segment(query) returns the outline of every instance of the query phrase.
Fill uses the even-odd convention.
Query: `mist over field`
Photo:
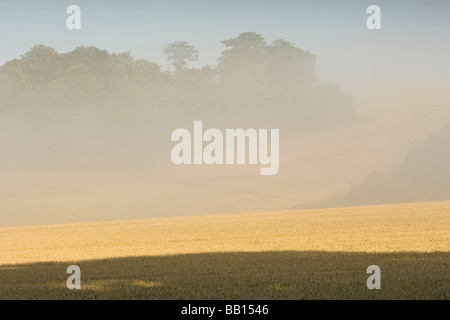
[[[37,45],[18,59],[8,62],[0,68],[1,158],[0,202],[2,225],[50,223],[269,210],[281,210],[302,207],[330,207],[404,202],[448,200],[450,187],[449,171],[448,96],[443,90],[396,93],[384,96],[395,100],[376,105],[378,99],[364,93],[356,97],[361,103],[357,106],[352,96],[335,85],[321,83],[315,74],[316,56],[282,39],[268,44],[260,34],[249,32],[224,41],[224,50],[216,67],[191,68],[186,64],[198,54],[195,48],[184,42],[174,43],[167,53],[172,66],[169,70],[147,60],[137,60],[126,53],[115,54],[93,47],[80,47],[63,55],[48,46]],[[193,120],[202,120],[205,128],[253,128],[280,129],[280,173],[271,177],[260,177],[254,165],[228,166],[174,166],[169,157],[174,143],[170,141],[171,132],[177,128],[193,130]],[[412,97],[421,93],[421,101]]]
[[[396,91],[376,96],[369,92],[357,92],[356,98],[335,85],[320,82],[316,74],[316,55],[281,38],[269,43],[258,33],[247,32],[222,41],[224,48],[216,67],[190,68],[189,63],[196,60],[200,52],[187,42],[175,42],[165,47],[169,67],[165,68],[148,60],[134,59],[129,53],[113,53],[94,47],[79,47],[66,54],[44,45],[37,45],[21,56],[0,66],[0,149],[0,204],[2,225],[32,224],[256,211],[281,210],[296,208],[348,206],[403,202],[450,200],[448,124],[449,120],[448,93],[441,89]],[[251,165],[174,166],[169,157],[175,143],[170,141],[171,132],[179,127],[192,131],[194,120],[202,120],[204,128],[280,129],[280,171],[276,176],[260,177],[256,167]]]
[[[450,87],[447,1],[432,1],[433,5],[416,2],[379,1],[383,14],[381,30],[367,30],[367,1],[253,1],[225,3],[199,0],[193,5],[171,1],[149,4],[131,0],[126,7],[115,3],[78,1],[82,11],[82,30],[66,30],[66,8],[50,1],[46,3],[5,2],[0,0],[0,227],[7,226],[177,216],[270,211],[411,202],[450,200],[449,157]],[[260,176],[260,165],[173,165],[171,133],[181,127],[193,132],[196,120],[203,122],[203,129],[280,129],[279,172],[272,176]]]

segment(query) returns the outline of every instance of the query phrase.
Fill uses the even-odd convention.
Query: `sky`
[[[346,91],[359,90],[381,90],[395,88],[450,87],[450,1],[442,0],[427,1],[373,0],[347,1],[233,0],[189,0],[144,1],[138,0],[118,1],[90,0],[39,0],[31,2],[22,0],[0,0],[0,64],[18,57],[37,44],[43,44],[54,48],[60,52],[68,52],[79,46],[94,46],[113,52],[130,52],[133,57],[153,61],[165,68],[167,64],[162,50],[168,43],[176,41],[187,41],[200,51],[200,59],[194,66],[215,65],[223,47],[221,40],[232,38],[243,32],[252,31],[261,34],[268,42],[282,38],[317,56],[317,74],[319,81],[335,83]],[[366,28],[367,7],[373,3],[381,7],[381,30],[370,30]],[[81,9],[81,30],[68,30],[66,26],[67,6],[77,4]]]

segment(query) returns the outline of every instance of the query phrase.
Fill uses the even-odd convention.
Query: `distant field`
[[[0,228],[0,299],[205,299],[448,299],[450,290],[450,202],[438,202],[336,209],[173,218],[34,227]],[[82,290],[70,291],[65,288],[67,266],[73,264],[80,266],[82,273]],[[366,268],[373,264],[380,266],[382,273],[382,290],[370,291],[366,288]]]

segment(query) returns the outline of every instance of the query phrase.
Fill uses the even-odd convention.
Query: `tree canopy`
[[[262,36],[253,32],[245,32],[234,38],[222,41],[224,49],[215,67],[189,68],[189,63],[197,61],[199,53],[194,46],[184,41],[168,44],[163,50],[175,70],[173,73],[163,72],[158,64],[145,60],[134,59],[129,53],[113,53],[93,47],[81,46],[68,53],[59,53],[52,48],[42,45],[36,45],[19,58],[8,62],[0,67],[0,115],[14,115],[18,117],[31,113],[51,113],[52,117],[63,111],[80,113],[84,110],[101,113],[105,118],[127,117],[143,113],[159,117],[199,117],[223,119],[228,118],[235,122],[247,119],[257,122],[271,121],[278,125],[285,125],[294,130],[304,130],[336,124],[336,120],[345,123],[355,118],[351,99],[335,86],[320,83],[315,76],[315,55],[281,38],[268,44]],[[332,124],[329,114],[338,115]]]
[[[188,63],[197,61],[199,56],[199,51],[194,48],[196,47],[189,45],[187,42],[183,41],[181,42],[176,42],[168,44],[163,50],[167,57],[168,62],[172,64],[177,71],[184,69]]]

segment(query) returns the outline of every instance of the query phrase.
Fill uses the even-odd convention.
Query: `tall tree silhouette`
[[[188,63],[197,61],[199,56],[199,51],[195,49],[195,47],[184,41],[180,42],[174,42],[167,45],[163,50],[167,57],[168,62],[172,64],[174,68],[178,71],[184,69]]]

